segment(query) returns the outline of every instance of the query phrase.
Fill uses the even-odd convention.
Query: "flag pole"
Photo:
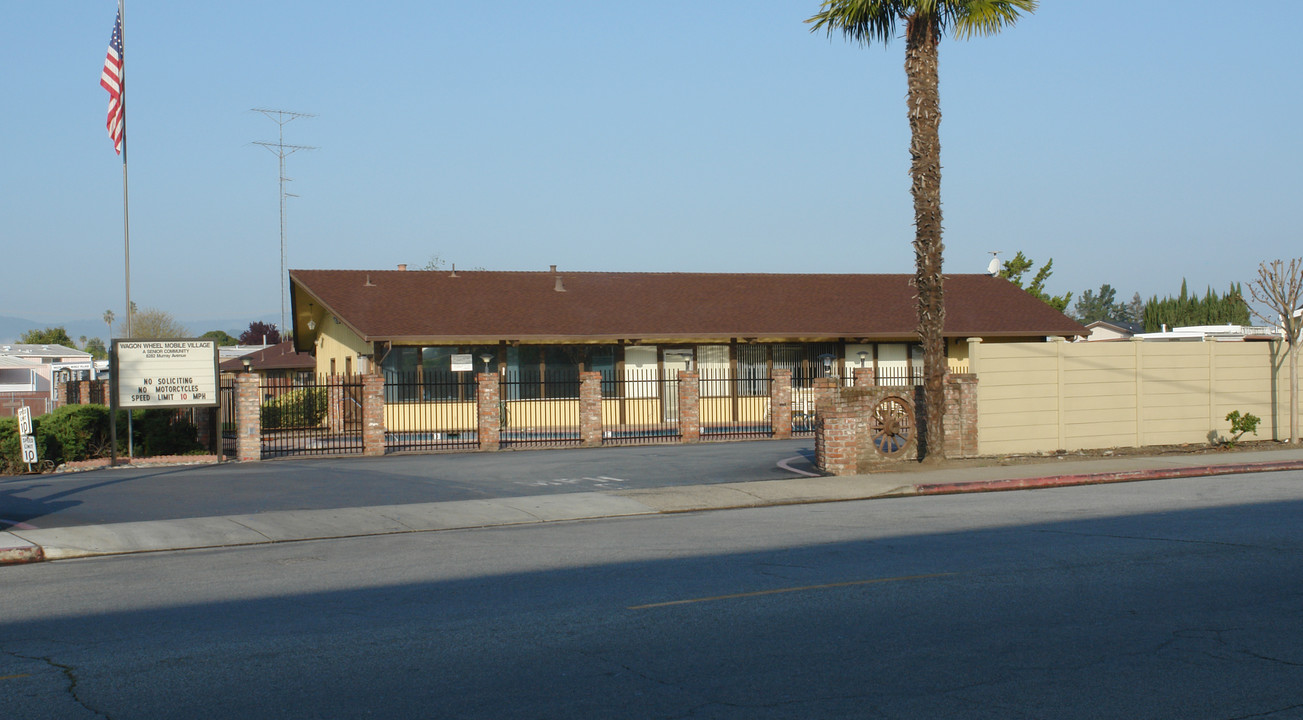
[[[127,323],[127,338],[131,338],[133,334],[133,317],[130,287],[130,252],[129,229],[128,177],[127,144],[128,139],[125,129],[126,121],[125,102],[126,98],[125,77],[125,28],[126,24],[125,11],[125,0],[118,0],[118,11],[121,17],[122,29],[122,43],[123,47],[120,86],[121,92],[122,153],[123,185],[124,222],[125,291]]]

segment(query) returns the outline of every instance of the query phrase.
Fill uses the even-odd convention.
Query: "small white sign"
[[[219,405],[219,396],[216,341],[208,339],[178,340],[118,340],[113,341],[114,362],[113,377],[116,387],[119,407],[210,407]]]
[[[29,464],[33,464],[38,462],[37,446],[35,438],[29,435],[23,435],[21,438],[21,443],[23,462]]]
[[[17,417],[20,435],[31,435],[33,431],[30,408],[23,406],[18,409]]]
[[[459,372],[474,371],[474,362],[472,354],[453,354],[451,357],[451,372]]]

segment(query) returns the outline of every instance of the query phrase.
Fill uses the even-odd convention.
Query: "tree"
[[[942,36],[951,29],[959,39],[993,35],[1016,22],[1022,12],[1035,12],[1038,0],[824,0],[818,13],[807,19],[812,32],[825,31],[830,37],[839,31],[847,39],[868,45],[875,41],[887,44],[897,35],[897,23],[904,23],[907,112],[911,136],[911,177],[916,231],[914,243],[916,266],[914,283],[917,294],[918,333],[924,349],[927,445],[924,458],[930,461],[944,459],[944,376],[947,371],[943,333],[945,315],[942,267],[942,216],[940,196],[941,171],[939,133],[938,48]]]
[[[97,337],[93,337],[88,340],[85,346],[85,351],[90,353],[94,359],[103,359],[108,357],[108,351],[103,340]]]
[[[280,333],[274,324],[270,324],[259,321],[250,322],[249,328],[239,336],[238,340],[240,345],[273,345],[281,342]]]
[[[1283,332],[1288,349],[1289,375],[1289,409],[1290,415],[1289,442],[1295,445],[1299,444],[1298,364],[1297,353],[1303,321],[1303,316],[1299,311],[1303,301],[1303,258],[1293,258],[1287,265],[1280,260],[1259,264],[1257,280],[1250,282],[1250,292],[1254,301],[1266,305],[1274,317],[1267,316],[1254,309],[1253,314],[1269,325],[1280,328]]]
[[[230,335],[226,332],[222,330],[210,330],[199,337],[203,338],[216,340],[217,346],[231,346],[239,344],[238,339]]]
[[[1053,296],[1044,291],[1044,286],[1052,272],[1053,259],[1048,260],[1035,275],[1029,285],[1024,288],[1023,277],[1036,263],[1027,257],[1020,250],[1013,259],[1004,262],[998,275],[1007,279],[1016,286],[1025,290],[1029,293],[1063,313],[1071,299],[1072,293],[1068,292],[1061,296]]]
[[[101,317],[108,327],[108,337],[111,339],[113,335],[112,332],[112,325],[115,318],[115,315],[111,309],[107,309]]]
[[[71,348],[75,348],[74,342],[68,335],[64,327],[48,327],[42,330],[33,329],[25,332],[20,339],[20,343],[26,344],[49,345],[60,345]]]
[[[176,320],[170,313],[154,308],[147,309],[132,312],[132,337],[139,338],[182,338],[191,337],[190,331]]]
[[[1244,300],[1241,285],[1232,283],[1225,295],[1218,295],[1209,287],[1202,298],[1190,295],[1184,278],[1180,292],[1176,297],[1168,297],[1161,300],[1155,296],[1144,306],[1143,322],[1146,332],[1159,332],[1165,327],[1232,324],[1247,325],[1250,321],[1250,310]]]

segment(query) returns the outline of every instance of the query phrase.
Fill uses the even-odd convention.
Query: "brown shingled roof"
[[[255,371],[280,370],[315,370],[315,359],[311,354],[303,352],[295,352],[291,341],[284,342],[264,348],[242,357],[228,359],[220,364],[219,369],[223,372],[238,372],[243,370],[243,362],[246,357],[251,361],[251,369]]]
[[[883,340],[916,338],[916,308],[910,274],[777,274],[433,271],[295,270],[290,272],[297,318],[310,302],[334,316],[366,340],[409,342],[516,340],[531,341],[753,337],[770,338],[863,337]],[[970,274],[946,276],[946,337],[1032,337],[1085,335],[1086,328],[1002,278]]]

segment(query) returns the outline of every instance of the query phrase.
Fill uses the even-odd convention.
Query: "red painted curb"
[[[1303,470],[1303,461],[1272,462],[1216,465],[1165,469],[1065,475],[986,481],[927,484],[915,486],[915,494],[925,495],[983,492],[1080,485],[1116,483],[1151,480],[1293,470]]]
[[[34,545],[29,547],[15,548],[0,548],[0,566],[42,562],[44,559],[43,548]]]

